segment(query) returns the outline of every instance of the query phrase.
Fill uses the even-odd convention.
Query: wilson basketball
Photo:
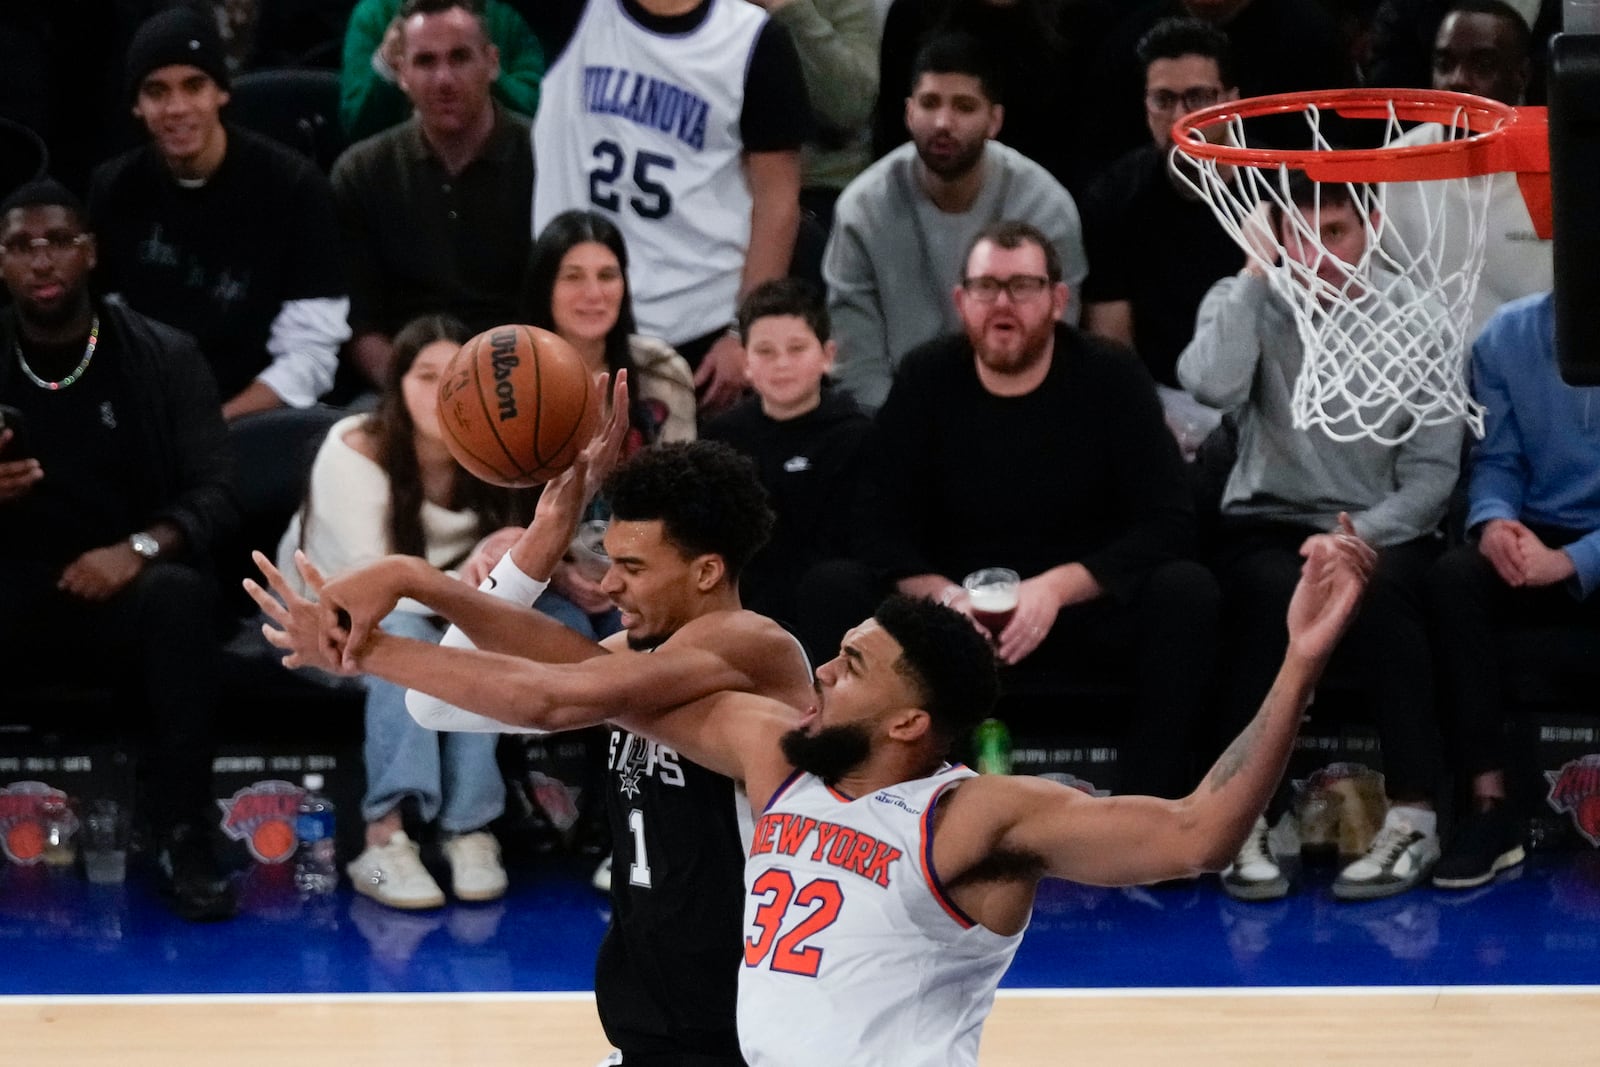
[[[563,339],[549,331],[526,325],[501,325],[469,339],[447,365],[438,390],[440,429],[451,452],[465,469],[487,483],[520,489],[543,484],[571,466],[593,432],[598,415],[597,390],[580,355]]]

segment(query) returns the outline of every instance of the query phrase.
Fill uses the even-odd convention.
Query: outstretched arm
[[[1175,801],[1136,796],[1096,798],[1042,780],[1023,778],[980,778],[957,789],[941,822],[936,858],[946,878],[954,878],[995,854],[1031,859],[1039,873],[1099,885],[1138,884],[1222,869],[1234,857],[1282,776],[1299,723],[1330,655],[1353,617],[1377,558],[1371,548],[1354,535],[1347,516],[1341,516],[1341,532],[1309,538],[1302,550],[1305,561],[1288,613],[1290,644],[1282,667],[1259,711],[1191,795]],[[948,850],[943,839],[947,829],[953,831]]]

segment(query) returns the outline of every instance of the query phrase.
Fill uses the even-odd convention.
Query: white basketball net
[[[1370,439],[1397,445],[1421,428],[1464,419],[1475,435],[1483,435],[1483,409],[1468,394],[1464,363],[1483,253],[1492,174],[1409,183],[1345,184],[1367,237],[1358,261],[1346,265],[1322,248],[1318,237],[1321,202],[1330,186],[1317,186],[1317,205],[1297,210],[1289,195],[1290,166],[1237,166],[1185,155],[1181,146],[1172,150],[1171,167],[1178,178],[1211,206],[1219,222],[1245,252],[1263,263],[1273,291],[1292,307],[1305,357],[1292,395],[1295,428],[1319,427],[1334,440]],[[1322,110],[1309,103],[1303,112],[1316,150],[1334,151],[1321,129]],[[1299,258],[1285,253],[1282,237],[1270,223],[1273,207],[1304,251]],[[1247,146],[1244,118],[1229,116],[1221,143]],[[1391,103],[1382,143],[1388,147],[1404,132]],[[1464,118],[1440,127],[1446,141],[1471,135]]]

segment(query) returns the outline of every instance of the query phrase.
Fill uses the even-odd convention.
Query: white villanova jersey
[[[931,860],[931,817],[938,795],[955,783],[975,775],[966,767],[947,767],[931,776],[851,800],[812,775],[797,772],[777,793],[756,824],[746,874],[744,963],[739,981],[738,1026],[741,1047],[750,1067],[849,1067],[949,1067],[976,1064],[981,1030],[997,986],[1023,937],[998,935],[965,916],[944,894]]]
[[[700,26],[685,34],[662,35],[644,28],[626,12],[620,0],[589,0],[568,46],[542,80],[540,105],[531,131],[536,170],[532,216],[535,235],[559,212],[590,207],[608,214],[624,235],[630,259],[629,279],[639,331],[679,345],[733,323],[750,230],[751,195],[742,164],[740,123],[748,64],[766,15],[747,0],[713,0]]]

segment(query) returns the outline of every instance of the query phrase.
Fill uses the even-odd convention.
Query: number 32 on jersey
[[[759,967],[766,961],[771,970],[816,978],[823,956],[823,949],[806,943],[837,921],[842,904],[842,892],[838,882],[831,879],[816,879],[797,889],[792,875],[786,869],[774,868],[763,872],[752,885],[752,896],[765,899],[758,907],[753,920],[753,930],[744,942],[744,962],[747,967]]]

